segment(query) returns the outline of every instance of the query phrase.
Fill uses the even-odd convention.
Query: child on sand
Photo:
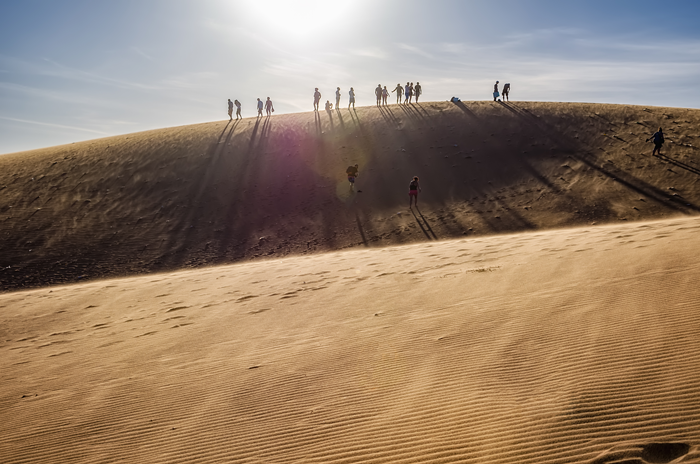
[[[665,140],[663,134],[661,126],[658,131],[655,133],[648,139],[646,141],[652,140],[654,143],[655,147],[652,153],[652,157],[658,151],[659,155],[661,155],[661,148]]]
[[[229,98],[228,101],[228,114],[231,121],[232,119],[233,107],[233,103]]]
[[[325,109],[326,111],[330,111],[332,109],[332,105],[329,101],[328,99],[327,102],[325,104]]]
[[[353,166],[349,166],[346,171],[347,177],[348,175],[348,180],[350,183],[350,190],[354,192],[354,185],[355,179],[358,175],[358,169],[359,165],[357,164]]]
[[[409,208],[411,208],[413,203],[413,199],[415,198],[415,204],[417,207],[418,198],[418,194],[421,190],[419,183],[419,179],[418,176],[414,176],[409,185]]]

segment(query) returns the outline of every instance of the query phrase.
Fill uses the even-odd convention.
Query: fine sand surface
[[[74,462],[222,463],[226,462],[387,463],[700,463],[700,218],[693,217],[460,239],[383,248],[350,250],[6,293],[0,295],[0,463]],[[589,169],[601,173],[578,159],[567,182]],[[644,174],[661,167],[648,159]],[[617,200],[630,195],[620,184]]]
[[[375,247],[459,237],[694,215],[700,211],[699,110],[614,105],[559,103],[428,102],[414,105],[281,115],[268,118],[217,122],[145,132],[8,155],[0,156],[0,291],[245,261],[316,253],[355,247]],[[421,211],[408,211],[408,182],[416,174],[422,179]],[[663,157],[651,157],[652,145],[644,142],[662,124],[667,140]],[[350,194],[345,167],[358,163],[360,171],[357,187],[362,193]]]

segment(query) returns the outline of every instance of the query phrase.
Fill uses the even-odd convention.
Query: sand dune
[[[0,461],[4,463],[37,462],[218,462],[302,462],[335,463],[375,462],[566,463],[700,463],[700,293],[698,289],[700,218],[677,219],[472,238],[374,249],[361,249],[23,291],[0,295],[2,322],[0,326]]]
[[[419,105],[283,115],[259,120],[224,121],[140,133],[27,152],[0,156],[0,288],[8,290],[276,257],[311,254],[354,247],[370,247],[609,222],[648,220],[698,213],[700,166],[696,163],[699,110],[584,104],[465,102],[457,106],[450,103],[423,103]],[[422,177],[421,213],[407,210],[407,183],[414,174]],[[650,157],[651,145],[642,142],[661,124],[667,132],[666,157]],[[359,193],[351,196],[344,173],[348,164],[360,164]]]

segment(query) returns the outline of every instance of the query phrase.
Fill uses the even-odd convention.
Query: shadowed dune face
[[[605,464],[700,463],[700,286],[700,217],[474,238],[373,249],[362,249],[93,282],[0,294],[0,463],[133,462],[357,463]]]
[[[211,123],[139,133],[0,157],[0,287],[6,290],[102,277],[176,269],[260,258],[304,254],[362,246],[382,246],[448,238],[627,220],[636,220],[696,214],[700,205],[697,129],[700,125],[700,112],[693,110],[585,104],[506,103],[465,103],[438,103],[285,115],[262,119]],[[407,184],[413,175],[420,176],[423,189],[418,210],[407,210]],[[662,157],[651,157],[652,145],[643,141],[661,125],[668,139]],[[360,172],[355,193],[350,192],[344,168],[357,162]]]

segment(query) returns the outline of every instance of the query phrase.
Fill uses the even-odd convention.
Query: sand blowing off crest
[[[372,247],[459,237],[697,214],[700,203],[697,134],[700,112],[693,110],[585,104],[460,102],[432,103],[274,116],[270,118],[218,122],[139,133],[0,157],[0,287],[9,290],[114,276],[137,274],[367,246]],[[662,124],[668,141],[663,156],[650,156],[654,145],[643,142]],[[422,188],[419,209],[408,210],[408,182],[419,175]],[[346,168],[358,163],[360,173],[353,192],[349,190]]]

